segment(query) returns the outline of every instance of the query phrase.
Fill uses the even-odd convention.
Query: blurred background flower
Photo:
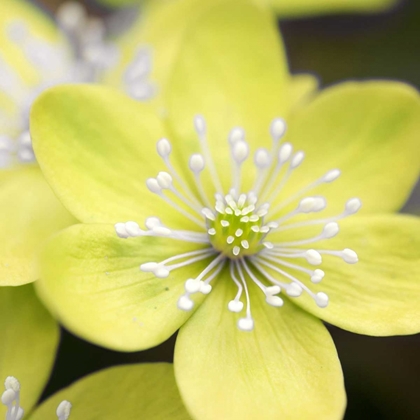
[[[279,13],[279,25],[282,31],[289,57],[292,72],[311,72],[319,77],[322,87],[347,79],[388,78],[402,80],[420,88],[420,48],[418,30],[420,19],[420,3],[416,0],[402,0],[398,2],[382,1],[382,5],[369,10],[364,7],[358,11],[376,12],[385,5],[391,8],[374,14],[337,14],[346,11],[356,11],[337,7],[311,9],[298,13]],[[380,338],[368,337],[351,334],[334,327],[329,327],[339,353],[344,372],[349,403],[345,419],[417,419],[420,412],[420,401],[418,397],[420,365],[419,351],[420,336]],[[154,361],[171,361],[173,356],[174,337],[157,348],[137,353],[123,354],[103,349],[85,342],[64,331],[59,350],[54,372],[43,395],[43,399],[83,375],[105,367],[127,363]],[[82,2],[94,16],[107,16],[111,12],[103,5],[107,2],[115,4],[119,0],[104,0],[102,5],[91,0]],[[420,214],[420,189],[417,188],[403,211]],[[56,10],[61,0],[37,0],[48,11]],[[366,2],[351,2],[359,5]],[[334,2],[343,4],[348,2]]]

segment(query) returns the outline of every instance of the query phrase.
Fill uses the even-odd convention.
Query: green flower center
[[[256,198],[254,194],[241,194],[237,200],[236,200],[229,194],[223,197],[218,196],[216,201],[215,212],[210,214],[206,214],[206,220],[210,242],[214,249],[231,259],[237,259],[256,254],[262,250],[264,246],[262,241],[270,230],[270,226],[264,224],[264,217],[267,211],[265,206],[257,211],[255,206]]]

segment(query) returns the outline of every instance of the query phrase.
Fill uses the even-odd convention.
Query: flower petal
[[[357,196],[363,201],[363,212],[384,212],[396,210],[402,206],[418,178],[420,167],[420,143],[418,137],[420,130],[420,98],[416,90],[405,84],[389,82],[368,82],[364,83],[345,83],[326,90],[322,93],[305,108],[301,107],[290,121],[287,138],[297,150],[301,149],[307,154],[302,166],[298,168],[278,200],[286,198],[301,188],[312,183],[331,169],[338,168],[342,171],[342,176],[334,183],[325,185],[317,189],[316,193],[324,193],[328,200],[328,209],[332,212],[341,212],[347,199]]]
[[[81,221],[109,223],[123,222],[141,217],[156,215],[160,217],[169,206],[162,206],[162,200],[150,192],[146,186],[146,178],[156,176],[159,170],[166,167],[156,151],[156,142],[165,135],[163,125],[151,108],[128,98],[117,91],[97,86],[61,86],[44,93],[32,108],[31,125],[31,132],[37,157],[46,178],[64,205]],[[171,220],[175,222],[178,213],[172,211]]]
[[[320,310],[307,295],[299,297],[294,302],[315,315],[332,324],[353,332],[376,336],[401,335],[418,333],[420,329],[420,307],[419,303],[420,289],[420,218],[403,215],[383,215],[378,216],[353,217],[340,223],[341,232],[336,238],[328,240],[320,246],[324,249],[340,249],[349,248],[357,252],[359,259],[358,264],[348,265],[338,258],[325,255],[322,268],[325,272],[325,277],[319,285],[311,285],[312,290],[325,292],[329,297],[329,306]]]
[[[166,340],[188,319],[192,312],[185,312],[177,309],[177,300],[184,292],[184,283],[187,279],[196,277],[206,265],[203,261],[177,269],[166,278],[156,278],[153,273],[140,272],[139,265],[148,262],[160,262],[167,258],[198,249],[197,245],[163,238],[144,237],[124,239],[118,238],[112,225],[75,225],[59,233],[50,240],[41,256],[41,279],[36,282],[37,289],[46,304],[66,326],[77,334],[91,341],[104,346],[124,351],[138,350],[152,347]]]
[[[7,376],[15,376],[21,384],[21,402],[27,413],[33,407],[43,391],[52,369],[59,337],[59,327],[36,297],[32,285],[17,287],[0,287],[0,335],[1,339],[0,354],[0,381],[3,382]],[[0,417],[5,418],[6,408],[0,404]]]
[[[27,165],[0,172],[0,235],[2,239],[0,243],[0,285],[18,285],[28,283],[36,280],[38,276],[35,262],[35,258],[40,246],[51,234],[72,224],[76,221],[67,211],[57,199],[43,177],[37,165]]]
[[[289,108],[290,92],[288,88],[289,78],[286,59],[276,23],[272,16],[263,9],[244,1],[228,1],[217,5],[197,19],[195,26],[190,27],[184,38],[166,93],[169,121],[178,140],[193,147],[197,142],[197,136],[193,130],[193,119],[195,115],[202,114],[207,122],[210,149],[218,155],[217,164],[220,173],[225,173],[230,161],[230,152],[227,139],[230,130],[238,125],[246,128],[247,140],[255,146],[265,140],[270,145],[269,126],[273,118],[285,113]],[[231,186],[227,184],[228,177],[223,177],[225,188]]]
[[[177,339],[175,353],[175,374],[180,391],[187,407],[194,417],[201,419],[296,419],[336,419],[342,416],[345,405],[345,396],[342,373],[333,343],[327,331],[320,321],[290,304],[281,308],[270,307],[256,290],[251,290],[252,311],[255,319],[255,329],[251,333],[237,330],[235,315],[227,310],[227,303],[236,293],[229,278],[222,276],[211,294],[194,315],[181,329]]]
[[[289,89],[291,89],[290,99],[291,101],[291,108],[294,109],[302,105],[306,104],[310,97],[315,94],[319,86],[319,81],[317,77],[313,75],[309,74],[298,74],[291,77]]]
[[[385,10],[396,4],[397,0],[285,0],[269,0],[269,2],[273,7],[280,17],[294,17],[309,16],[321,14],[331,14],[347,12],[354,12],[365,13],[381,11]]]
[[[136,420],[140,419],[155,420],[167,419],[176,420],[186,420],[190,419],[182,403],[175,381],[172,365],[164,363],[138,364],[114,367],[106,369],[88,376],[55,394],[34,411],[29,420],[40,420],[51,418],[60,402],[64,400],[69,401],[72,405],[70,418],[89,420],[100,419],[113,419],[122,418],[126,420]]]

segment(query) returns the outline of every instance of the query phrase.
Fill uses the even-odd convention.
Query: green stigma
[[[270,244],[263,241],[271,228],[275,227],[270,224],[264,225],[264,217],[267,213],[268,209],[268,204],[263,205],[256,209],[257,196],[252,192],[248,194],[242,194],[236,199],[232,193],[225,196],[218,195],[216,198],[215,212],[207,211],[203,212],[206,217],[207,230],[212,247],[230,259],[237,259],[256,254]]]

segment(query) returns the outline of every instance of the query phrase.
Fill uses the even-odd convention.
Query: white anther
[[[328,304],[329,303],[329,299],[327,295],[323,292],[318,292],[315,296],[315,298],[314,298],[317,305],[318,306],[321,308],[325,308]]]
[[[17,154],[20,161],[24,163],[26,162],[30,162],[34,160],[34,154],[32,150],[31,149],[23,148],[24,149],[20,149]]]
[[[302,163],[305,156],[304,152],[300,151],[293,156],[291,160],[290,167],[293,169],[297,168]]]
[[[280,297],[276,296],[268,295],[270,296],[266,296],[266,302],[270,305],[275,307],[279,307],[283,306],[284,302]]]
[[[240,127],[236,127],[231,130],[228,137],[229,141],[232,145],[239,141],[243,141],[245,138],[245,131]]]
[[[206,208],[203,208],[201,212],[206,218],[210,220],[215,221],[215,217],[213,213],[210,209]]]
[[[293,297],[298,297],[302,294],[303,290],[301,286],[299,284],[295,283],[292,283],[287,286],[286,291],[287,295]]]
[[[327,172],[322,179],[324,180],[322,181],[328,183],[335,180],[339,177],[341,173],[340,170],[336,169],[334,169]]]
[[[276,222],[270,221],[272,222],[266,223],[268,224],[266,226],[270,229],[275,229],[279,227],[279,224]]]
[[[232,236],[228,236],[227,240],[226,241],[228,244],[232,244],[233,243],[235,238]]]
[[[232,148],[232,154],[235,161],[239,164],[245,161],[247,158],[249,154],[249,147],[248,145],[245,141],[241,140],[235,143]]]
[[[206,295],[210,293],[212,289],[212,287],[209,283],[201,282],[200,283],[200,290],[199,290],[202,294]]]
[[[241,244],[244,249],[249,249],[249,244],[247,240],[243,240],[242,239]]]
[[[159,185],[162,189],[170,189],[172,185],[172,178],[170,174],[162,171],[158,173],[157,178],[156,178]]]
[[[347,248],[343,250],[341,254],[344,261],[350,264],[354,264],[358,262],[358,257],[355,251]]]
[[[290,157],[292,153],[293,149],[292,145],[289,143],[284,143],[280,148],[278,154],[278,160],[280,164],[282,164],[289,160]]]
[[[69,418],[72,405],[71,403],[65,400],[58,405],[56,412],[56,416],[57,415],[59,420],[66,420]]]
[[[159,278],[164,278],[168,277],[170,272],[166,267],[159,265],[158,268],[153,271],[154,275]]]
[[[253,232],[258,233],[260,229],[259,230],[259,226],[252,226],[251,229]]]
[[[232,251],[235,256],[239,255],[240,251],[241,250],[239,246],[234,246]]]
[[[346,202],[345,209],[347,214],[352,214],[356,213],[360,209],[362,204],[360,200],[357,198],[352,198]]]
[[[205,166],[205,162],[203,156],[200,154],[192,154],[189,161],[189,166],[192,171],[197,174],[201,172],[204,168]]]
[[[315,199],[315,203],[312,210],[313,212],[317,212],[322,210],[326,207],[327,203],[325,199],[326,198],[320,197],[314,197]]]
[[[330,222],[325,225],[323,231],[323,237],[330,239],[337,235],[339,231],[339,225],[335,222]]]
[[[161,188],[156,178],[148,178],[146,181],[146,185],[151,192],[153,193],[157,193],[157,194],[161,193]]]
[[[243,232],[243,230],[239,228],[235,231],[235,236],[238,237],[242,236]]]
[[[280,293],[281,289],[280,286],[276,285],[274,285],[266,288],[265,291],[266,295],[275,295],[279,293]]]
[[[152,230],[156,235],[161,236],[169,236],[173,233],[172,232],[169,228],[162,226],[157,225],[159,226],[153,226]]]
[[[130,221],[125,223],[125,229],[126,231],[131,237],[140,236],[141,232],[141,230],[136,222],[132,221]]]
[[[191,294],[196,293],[201,290],[200,289],[201,285],[199,280],[193,279],[189,279],[185,282],[184,287],[186,291],[187,292]]]
[[[308,197],[304,198],[299,202],[298,209],[299,212],[308,213],[312,212],[316,204],[316,198],[312,197]]]
[[[268,249],[273,249],[274,247],[274,246],[271,242],[265,241],[264,243],[263,241],[263,246]],[[262,231],[261,229],[260,231]]]
[[[4,391],[1,398],[1,402],[5,405],[10,405],[16,398],[16,392],[12,389],[9,388]]]
[[[19,145],[23,147],[30,147],[32,146],[32,142],[31,138],[30,133],[29,131],[25,131],[19,136],[18,141]]]
[[[13,376],[8,376],[4,382],[4,387],[7,389],[13,389],[13,391],[18,392],[20,391],[20,384],[18,380]]]
[[[233,312],[238,313],[242,311],[244,305],[241,301],[237,300],[232,300],[228,303],[228,307],[229,311]]]
[[[268,150],[263,148],[260,148],[255,152],[254,157],[254,162],[257,167],[261,169],[263,169],[269,167],[271,163],[271,159],[270,154]]]
[[[270,129],[270,134],[274,141],[278,141],[279,139],[283,137],[286,131],[286,124],[284,120],[280,118],[276,118],[271,122]]]
[[[206,131],[206,124],[205,119],[200,115],[198,115],[194,117],[194,125],[196,132],[200,135],[205,135]]]
[[[158,268],[159,264],[155,262],[148,262],[140,265],[140,270],[144,272],[153,272]]]
[[[320,265],[322,262],[322,258],[319,252],[313,249],[308,249],[310,250],[305,251],[305,257],[308,262],[309,263],[313,265]]]
[[[237,325],[240,330],[245,331],[252,331],[254,328],[254,322],[252,318],[240,318],[238,321]]]
[[[145,222],[145,226],[149,229],[151,230],[155,228],[155,227],[162,226],[162,224],[159,218],[155,217],[148,217]]]
[[[216,230],[215,228],[211,228],[207,230],[208,234],[214,236],[212,235],[216,235]]]
[[[184,295],[180,297],[177,303],[178,308],[185,311],[189,311],[193,308],[194,304],[194,303],[188,296]]]
[[[116,223],[114,226],[117,236],[124,239],[128,238],[130,236],[127,232],[125,227],[125,223],[123,223],[119,222],[121,223]]]
[[[75,1],[69,1],[64,3],[58,8],[56,16],[58,23],[66,30],[70,31],[74,31],[80,28],[84,25],[86,17],[86,12],[83,6],[79,3]]]
[[[325,274],[323,270],[317,269],[315,269],[311,277],[311,281],[314,283],[318,283],[323,279]]]
[[[220,222],[222,226],[223,227],[227,227],[231,224],[229,222],[225,220],[221,220],[221,222]]]
[[[157,142],[156,147],[158,154],[163,158],[165,158],[169,156],[171,152],[172,149],[171,144],[166,138],[162,138]]]

